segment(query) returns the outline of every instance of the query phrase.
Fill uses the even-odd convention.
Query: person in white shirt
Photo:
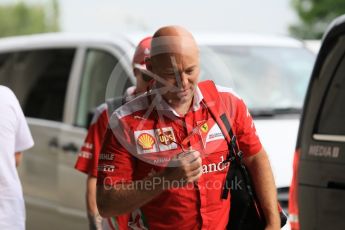
[[[0,85],[0,229],[20,230],[25,229],[25,210],[23,194],[21,185],[16,168],[19,165],[21,157],[21,152],[30,148],[34,145],[33,139],[19,103],[15,95],[9,88]]]

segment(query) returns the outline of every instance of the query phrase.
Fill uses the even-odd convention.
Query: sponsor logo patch
[[[219,126],[215,123],[209,131],[207,136],[206,139],[206,143],[212,141],[224,139],[224,135],[223,135]]]
[[[207,122],[206,124],[205,122],[200,128],[203,133],[207,133],[209,129],[208,126]]]
[[[113,160],[114,160],[114,154],[108,153],[101,153],[99,157],[100,160],[110,160],[108,161]]]
[[[134,136],[136,141],[136,145],[138,154],[155,153],[155,152],[166,151],[171,150],[179,148],[178,147],[176,143],[173,143],[177,141],[176,140],[173,129],[172,127],[164,127],[159,129],[145,130],[136,131],[134,132]]]
[[[143,150],[149,150],[153,149],[153,147],[155,143],[156,142],[154,137],[147,133],[144,133],[139,136],[137,141],[139,145],[140,145]]]
[[[115,166],[113,165],[102,165],[98,166],[98,171],[103,172],[114,172],[115,168]]]
[[[173,133],[171,130],[165,131],[164,130],[162,134],[160,130],[158,130],[158,135],[160,143],[166,145],[170,145],[170,144],[175,142],[176,141]]]
[[[173,142],[176,142],[176,139],[172,127],[163,127],[165,128],[157,129],[155,131],[156,135],[159,140],[158,146],[160,151],[165,151],[175,149],[177,148],[177,144]]]
[[[134,137],[136,141],[136,147],[138,154],[143,154],[150,153],[159,152],[159,147],[158,149],[157,142],[155,136],[155,132],[152,128],[152,130],[145,130],[135,131],[134,133]]]
[[[93,155],[92,153],[86,151],[82,151],[78,153],[79,157],[87,159],[92,159]]]
[[[92,149],[93,148],[93,144],[91,143],[85,142],[87,143],[84,143],[83,147],[87,148],[88,149]]]
[[[224,161],[224,156],[220,156],[220,160],[219,162],[202,165],[202,173],[205,174],[221,171],[225,170],[229,165],[229,163],[223,163]]]

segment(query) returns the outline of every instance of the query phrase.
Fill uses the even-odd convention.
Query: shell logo
[[[200,127],[201,131],[203,131],[205,133],[208,131],[208,127],[207,123],[204,123],[201,127],[201,129]]]
[[[145,133],[144,133],[140,135],[137,140],[138,144],[141,146],[143,150],[148,150],[152,149],[155,143],[155,141],[154,137],[149,134]]]

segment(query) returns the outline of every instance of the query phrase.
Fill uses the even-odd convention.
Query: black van
[[[294,175],[290,191],[289,208],[291,226],[293,230],[300,229],[312,230],[325,229],[340,230],[345,229],[345,15],[334,20],[323,37],[323,42],[314,67],[307,94],[305,101],[304,108],[300,124],[294,162]]]

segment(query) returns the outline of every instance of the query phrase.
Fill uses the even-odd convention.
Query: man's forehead
[[[162,37],[153,38],[152,40],[151,47],[151,51],[150,55],[151,57],[162,54],[167,54],[171,53],[180,54],[186,54],[194,51],[198,51],[198,49],[197,45],[195,41],[192,37],[188,36],[160,36]]]

